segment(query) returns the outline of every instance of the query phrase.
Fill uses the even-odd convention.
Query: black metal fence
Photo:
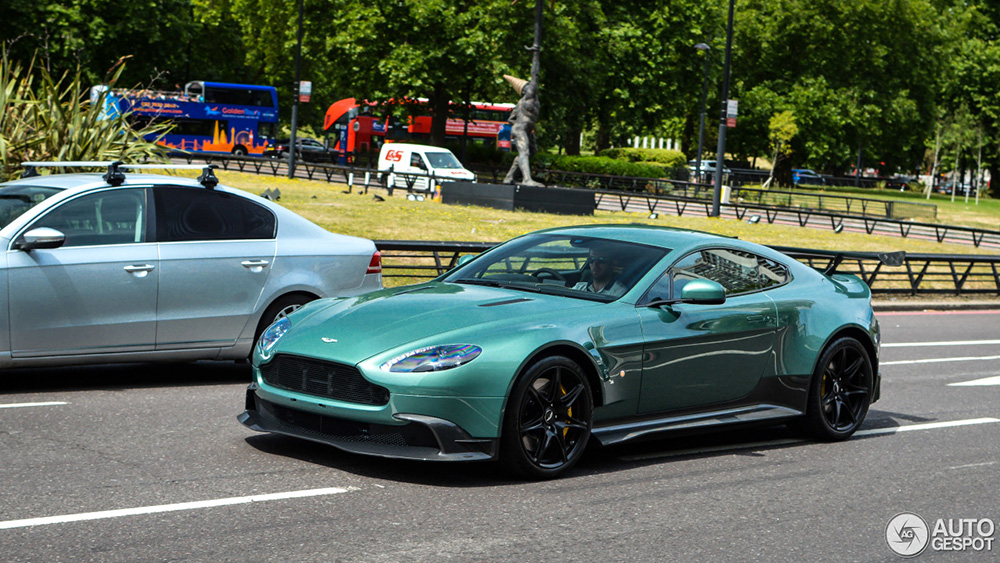
[[[847,196],[833,196],[792,192],[797,197],[792,206],[778,205],[783,194],[790,193],[737,187],[722,209],[723,213],[741,219],[757,215],[758,220],[801,226],[825,227],[837,232],[845,229],[887,236],[913,237],[949,243],[1000,248],[1000,230],[993,230],[910,221],[893,218],[913,211],[900,211],[899,203]],[[546,183],[578,185],[582,182],[595,196],[595,208],[626,211],[673,212],[680,216],[688,212],[708,215],[711,211],[712,186],[675,180],[612,176],[570,172],[550,171],[545,173]],[[297,165],[296,177],[348,184],[348,191],[388,187],[379,182],[377,170],[366,167],[302,162]],[[277,175],[287,174],[287,161],[249,157],[205,156],[187,156],[188,161],[196,160],[219,164],[223,169]],[[411,185],[406,191],[412,191],[417,179],[427,174],[400,174]],[[771,203],[754,203],[754,198],[764,200]],[[828,208],[839,205],[843,212]]]
[[[903,265],[895,268],[884,266],[876,253],[852,253],[837,268],[838,272],[858,275],[868,284],[874,294],[923,296],[934,295],[986,295],[1000,297],[1000,256],[925,254],[907,254]],[[382,255],[384,277],[405,283],[421,281],[438,276],[453,268],[462,254],[476,254],[492,248],[498,243],[482,242],[466,242],[377,240],[376,245]],[[824,269],[834,258],[831,252],[788,247],[771,247],[813,267]]]

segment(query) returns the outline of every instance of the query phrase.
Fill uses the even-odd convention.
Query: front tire
[[[522,376],[515,385],[505,413],[501,438],[501,460],[508,470],[520,476],[536,479],[548,479],[558,477],[577,463],[582,456],[590,436],[592,427],[593,401],[590,386],[582,369],[570,359],[562,356],[552,356],[535,363]]]
[[[805,424],[805,429],[815,438],[826,441],[840,441],[849,438],[861,426],[868,412],[872,397],[874,377],[872,365],[868,352],[862,344],[853,338],[845,337],[835,341],[823,352],[811,382]]]

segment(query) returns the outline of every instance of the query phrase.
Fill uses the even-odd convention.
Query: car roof
[[[71,173],[69,174],[47,174],[18,179],[0,184],[0,187],[21,185],[42,186],[66,190],[81,191],[104,187],[112,187],[104,178],[104,173]],[[168,184],[200,188],[204,189],[200,183],[195,179],[185,177],[155,174],[145,174],[127,173],[121,186],[133,185]]]
[[[561,227],[543,230],[535,233],[557,234],[603,238],[670,249],[685,248],[700,244],[717,242],[740,243],[737,239],[699,231],[660,226],[641,224],[607,224],[603,225],[588,225]]]

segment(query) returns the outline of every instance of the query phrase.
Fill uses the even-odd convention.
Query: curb
[[[876,299],[872,301],[872,309],[877,312],[937,311],[952,311],[993,310],[1000,311],[1000,299],[990,301],[982,300],[972,301],[950,300],[926,301],[896,301]]]

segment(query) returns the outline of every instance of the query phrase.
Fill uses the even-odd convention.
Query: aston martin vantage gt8
[[[609,445],[664,432],[722,428],[741,423],[786,423],[825,441],[845,440],[858,429],[879,393],[879,325],[873,313],[869,288],[855,275],[825,274],[765,246],[704,233],[639,225],[567,227],[530,233],[485,251],[432,281],[350,297],[314,301],[266,328],[253,354],[253,377],[239,421],[253,430],[294,436],[366,455],[427,460],[499,460],[513,472],[529,478],[554,478],[575,465],[590,441]]]

